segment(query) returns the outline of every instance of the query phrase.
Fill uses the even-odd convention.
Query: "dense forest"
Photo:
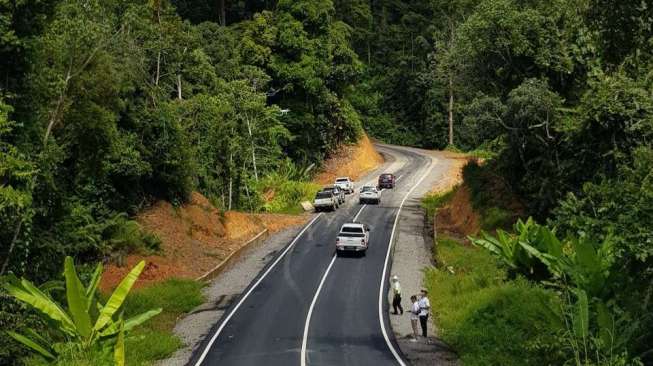
[[[384,142],[431,148],[489,152],[494,158],[488,163],[524,202],[528,215],[556,229],[558,235],[587,236],[602,244],[609,238],[614,256],[608,267],[612,276],[599,296],[633,328],[619,350],[626,360],[651,353],[653,341],[653,36],[653,1],[587,0],[151,0],[0,0],[0,276],[10,272],[44,282],[57,273],[66,254],[88,263],[101,259],[124,243],[118,240],[132,215],[158,198],[182,204],[197,189],[221,209],[262,210],[261,191],[267,176],[297,179],[344,143],[355,141],[363,131]],[[3,299],[0,309],[0,328],[19,328],[32,318],[15,315],[19,305]],[[0,364],[11,364],[22,351],[14,343],[0,338]],[[153,240],[143,233],[142,242]]]

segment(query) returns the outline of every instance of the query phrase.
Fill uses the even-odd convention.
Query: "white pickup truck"
[[[341,189],[348,193],[353,193],[354,191],[354,185],[353,181],[351,181],[349,177],[337,177],[335,181],[334,185],[339,187]]]
[[[370,230],[367,225],[359,223],[345,223],[341,228],[336,240],[336,252],[338,256],[345,252],[352,252],[365,254],[369,244],[369,234]]]
[[[314,200],[313,205],[316,211],[319,211],[327,209],[333,211],[337,209],[339,205],[338,198],[334,195],[333,191],[322,191],[317,193]]]

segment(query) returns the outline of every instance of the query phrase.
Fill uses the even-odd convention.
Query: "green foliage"
[[[170,279],[169,280],[140,289],[131,292],[125,300],[124,311],[126,317],[130,317],[153,308],[163,308],[161,314],[134,330],[131,337],[127,338],[125,343],[127,364],[132,365],[148,364],[156,360],[160,360],[168,357],[184,344],[174,335],[173,330],[175,323],[180,316],[191,311],[205,301],[202,292],[202,284],[193,280]]]
[[[104,353],[115,348],[115,362],[120,365],[124,364],[124,353],[120,351],[124,346],[124,334],[160,313],[162,309],[148,310],[141,314],[129,317],[126,321],[123,317],[122,305],[130,290],[145,266],[144,262],[139,263],[121,282],[103,305],[97,301],[96,294],[103,268],[101,264],[98,265],[87,287],[81,283],[71,257],[65,257],[64,270],[66,297],[66,309],[55,302],[50,296],[39,289],[27,280],[10,277],[4,287],[11,296],[37,310],[49,325],[47,334],[40,334],[32,329],[26,329],[27,336],[10,331],[10,336],[46,360],[55,361],[70,351],[81,354],[97,352]]]
[[[560,364],[566,359],[557,336],[564,328],[559,319],[560,303],[552,292],[519,279],[515,281],[505,281],[505,273],[488,253],[459,243],[449,238],[441,237],[436,245],[438,268],[427,271],[425,281],[430,293],[437,294],[431,297],[440,336],[457,351],[462,362],[468,365],[527,365]]]
[[[555,255],[562,252],[562,245],[547,228],[536,224],[530,217],[526,222],[518,220],[514,227],[515,234],[511,234],[505,231],[500,229],[496,231],[496,237],[485,232],[481,232],[483,239],[469,238],[474,244],[487,250],[497,257],[509,270],[513,277],[517,274],[523,275],[529,278],[538,279],[547,279],[550,275],[548,271],[549,269],[535,252],[540,252],[551,253]]]
[[[436,213],[438,208],[442,207],[445,204],[452,198],[455,193],[457,188],[452,188],[454,189],[441,193],[435,193],[429,194],[422,198],[421,204],[422,208],[426,211],[427,219],[432,220]]]
[[[300,204],[303,200],[312,202],[317,192],[321,189],[320,185],[314,183],[302,181],[291,180],[286,176],[278,174],[271,174],[262,179],[257,186],[257,191],[264,201],[262,203],[262,208],[265,212],[278,213],[299,213],[303,211]]]

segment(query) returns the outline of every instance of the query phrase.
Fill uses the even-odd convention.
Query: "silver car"
[[[341,228],[336,240],[336,252],[339,256],[341,253],[348,252],[361,253],[364,255],[368,248],[369,244],[369,234],[370,230],[368,226],[361,223],[354,222],[350,223],[345,223]]]
[[[381,201],[381,193],[375,186],[365,185],[360,190],[359,199],[359,203],[363,204],[366,203],[374,203],[379,204]]]
[[[345,199],[346,199],[344,190],[343,190],[337,186],[332,186],[330,187],[326,187],[322,189],[322,192],[331,192],[337,197],[338,197],[339,204],[341,204],[345,203]]]

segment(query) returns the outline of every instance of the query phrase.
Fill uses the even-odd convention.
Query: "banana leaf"
[[[75,325],[66,312],[55,302],[48,296],[42,292],[35,286],[23,278],[20,282],[19,286],[9,283],[4,286],[8,293],[17,299],[30,305],[45,315],[53,321],[58,324],[61,330],[70,335],[75,336],[76,334]]]
[[[116,343],[114,347],[114,357],[116,366],[125,366],[125,334],[124,323],[121,318],[119,322],[119,328],[118,337]]]
[[[121,282],[112,294],[107,302],[103,307],[95,324],[94,329],[98,331],[105,327],[111,320],[114,315],[122,305],[129,292],[145,267],[145,261],[140,261]]]
[[[575,304],[575,307],[572,320],[574,332],[577,337],[586,340],[588,336],[589,330],[589,303],[588,298],[586,292],[580,289],[577,289],[573,291],[576,294],[577,300]]]
[[[98,264],[94,272],[89,285],[86,290],[86,296],[87,300],[86,311],[90,311],[93,305],[95,298],[95,294],[100,281],[103,270],[102,262]]]
[[[55,360],[56,356],[53,354],[54,352],[51,348],[47,346],[43,346],[32,340],[20,334],[11,331],[7,331],[7,334],[19,342],[48,359],[49,360]]]
[[[85,294],[85,290],[77,274],[71,257],[66,257],[64,263],[64,274],[66,285],[66,292],[68,307],[71,314],[77,330],[83,338],[89,338],[92,332],[91,323],[91,319],[87,310],[87,304],[88,302]]]

